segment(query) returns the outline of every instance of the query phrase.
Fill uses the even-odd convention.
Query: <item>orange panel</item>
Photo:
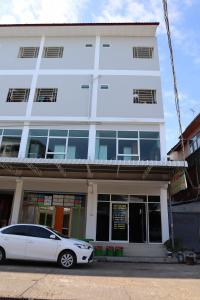
[[[55,227],[54,225],[55,230],[60,231],[58,232],[62,232],[63,222],[64,211],[64,207],[56,207],[55,222]]]

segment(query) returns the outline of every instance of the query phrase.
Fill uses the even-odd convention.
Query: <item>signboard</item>
[[[176,194],[182,190],[188,189],[187,188],[187,182],[186,178],[185,173],[182,169],[181,171],[177,171],[173,177],[171,181],[171,185],[170,190],[171,195],[175,195]]]
[[[127,219],[128,209],[127,204],[112,204],[112,240],[127,240]]]

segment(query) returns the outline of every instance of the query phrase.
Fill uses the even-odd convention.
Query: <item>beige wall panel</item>
[[[160,78],[155,77],[151,77],[127,76],[101,76],[99,82],[98,94],[97,115],[99,117],[104,117],[137,118],[163,118],[162,96],[161,93],[161,85]],[[137,104],[133,103],[133,89],[155,89],[157,96],[157,104]],[[110,87],[107,89],[100,89],[101,84],[106,84]]]
[[[41,64],[41,69],[89,69],[93,68],[94,62],[95,40],[95,38],[88,37],[64,38],[61,37],[57,38],[52,38],[48,37],[45,43],[45,47],[64,47],[63,58],[43,58]],[[86,47],[85,44],[92,44],[92,47]]]
[[[39,47],[40,43],[40,38],[24,38],[20,37],[16,38],[8,38],[4,37],[6,38],[0,38],[0,69],[34,69],[36,64],[36,58],[18,58],[19,51],[20,47]]]
[[[91,84],[91,76],[60,76],[54,75],[56,76],[40,76],[38,80],[37,88],[58,88],[57,101],[53,103],[47,102],[34,102],[33,107],[32,115],[37,116],[67,116],[69,117],[88,116],[91,96],[91,87],[88,89],[82,89],[81,86],[83,84]]]
[[[139,70],[159,70],[158,49],[157,51],[156,39],[151,37],[138,38],[136,37],[101,37],[100,61],[100,69],[116,69]],[[154,54],[152,59],[133,59],[133,47],[154,47]],[[110,47],[103,47],[103,44],[110,44]]]

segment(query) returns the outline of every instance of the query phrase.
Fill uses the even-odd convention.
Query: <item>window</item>
[[[160,196],[136,195],[122,195],[98,194],[97,213],[96,241],[128,241],[134,243],[158,243],[162,242],[161,220],[160,201]]]
[[[33,237],[40,238],[50,239],[50,236],[54,233],[52,233],[48,230],[47,229],[36,226],[29,226],[29,236]]]
[[[93,47],[93,45],[91,44],[86,44],[85,47]]]
[[[0,157],[18,157],[19,150],[20,146],[22,131],[21,129],[2,129],[4,130],[0,130]]]
[[[38,56],[39,51],[39,47],[20,47],[18,57],[21,58],[37,58]]]
[[[29,133],[29,137],[27,151],[27,156],[33,158],[38,158],[59,159],[87,159],[88,153],[88,140],[89,132],[86,130],[56,130],[34,129],[30,129]]]
[[[103,84],[99,87],[102,89],[108,89],[109,88],[108,85],[104,84]]]
[[[104,46],[102,47],[108,47],[106,48],[110,47],[110,44],[106,43],[102,45]]]
[[[87,85],[81,85],[81,88],[84,89],[89,89],[89,85],[85,84]]]
[[[144,104],[155,104],[156,102],[156,90],[146,90],[142,89],[138,90],[139,89],[134,89],[133,92],[133,103]]]
[[[18,89],[19,88],[15,89],[9,89],[7,97],[7,102],[26,102],[28,101],[29,93],[30,93],[30,89],[20,89],[22,88]]]
[[[149,59],[153,57],[153,48],[151,47],[133,47],[133,58],[138,58]]]
[[[43,57],[46,58],[62,58],[63,56],[64,47],[44,47],[43,53]]]
[[[3,234],[16,235],[24,236],[28,236],[28,227],[24,225],[14,225],[16,226],[12,226],[3,230],[2,231]]]
[[[57,97],[57,93],[58,89],[57,88],[51,89],[52,88],[48,89],[44,88],[46,89],[36,89],[35,98],[35,102],[56,102]]]
[[[159,132],[147,132],[141,131],[140,134],[140,160],[151,160],[155,161],[155,160],[159,161],[160,159],[160,143]]]
[[[194,136],[193,137],[189,142],[190,153],[192,153],[196,151],[196,150],[200,148],[200,132],[199,132]]]
[[[96,151],[95,155],[96,159],[105,160],[160,160],[160,145],[159,132],[146,132],[140,131],[142,132],[134,131],[96,131]]]

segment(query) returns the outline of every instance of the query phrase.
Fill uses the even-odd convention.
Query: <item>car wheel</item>
[[[73,268],[76,263],[76,257],[74,253],[71,251],[67,250],[65,251],[64,251],[59,255],[58,262],[61,267],[68,269]]]
[[[0,247],[0,264],[3,264],[5,261],[5,253],[4,249]]]

